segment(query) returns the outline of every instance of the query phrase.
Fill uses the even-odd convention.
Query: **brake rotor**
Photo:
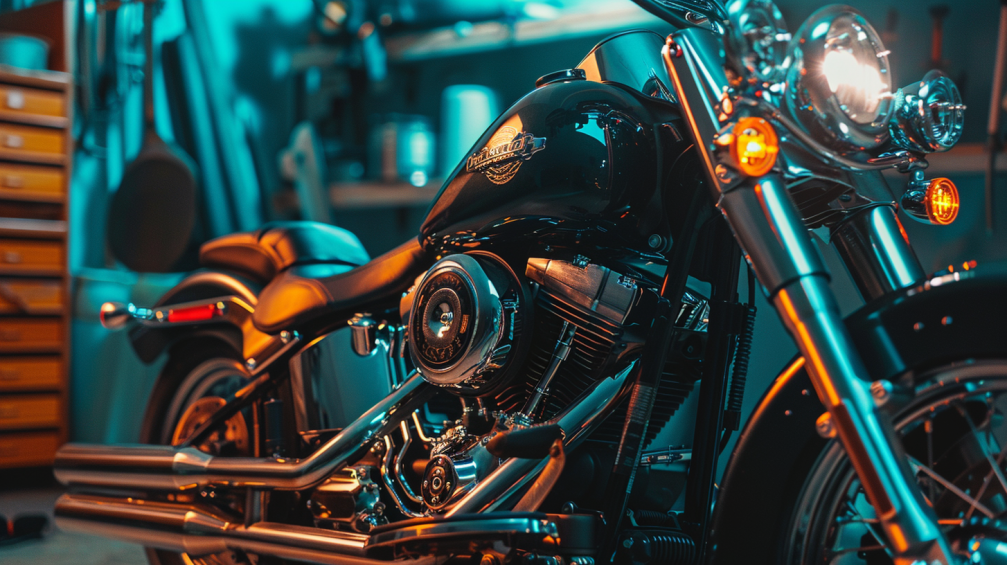
[[[213,431],[207,435],[205,440],[194,447],[207,453],[220,454],[221,447],[225,445],[233,446],[233,451],[227,454],[237,456],[246,456],[250,454],[248,429],[245,419],[241,412],[237,413],[223,423],[223,427]],[[211,419],[214,414],[227,403],[224,398],[213,396],[208,396],[197,400],[190,405],[183,414],[175,428],[171,442],[173,446],[179,445],[189,438],[198,428]]]

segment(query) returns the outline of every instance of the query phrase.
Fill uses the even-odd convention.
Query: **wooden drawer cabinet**
[[[0,84],[0,110],[16,116],[20,115],[34,117],[38,116],[57,117],[66,117],[66,109],[62,93],[27,87]]]
[[[60,274],[64,269],[64,245],[61,241],[20,240],[8,238],[0,238],[0,273],[30,274],[38,272],[45,274]]]
[[[61,130],[48,128],[0,123],[0,152],[0,156],[8,155],[15,158],[20,157],[34,161],[47,162],[57,161],[63,163],[65,150],[65,133]]]
[[[56,450],[68,437],[68,370],[70,310],[67,257],[68,183],[71,176],[73,91],[70,74],[48,71],[12,71],[0,64],[0,469],[52,464]],[[63,2],[53,2],[26,9],[40,11],[35,21],[64,22]],[[5,23],[8,14],[0,14],[0,30],[19,31]]]
[[[54,427],[60,423],[60,403],[58,394],[49,394],[47,395],[13,395],[0,397],[0,430],[10,430]]]
[[[20,433],[0,435],[0,468],[24,467],[28,466],[51,465],[56,451],[60,443],[58,432],[36,432],[34,433]]]
[[[0,197],[5,197],[17,199],[39,199],[49,201],[59,201],[64,193],[65,182],[63,169],[55,167],[24,165],[18,165],[0,162]]]
[[[0,314],[22,314],[57,315],[62,312],[63,306],[62,282],[56,279],[10,279],[0,278]]]
[[[0,353],[7,352],[54,352],[62,350],[64,337],[61,319],[5,318],[0,317]]]
[[[63,369],[60,357],[29,357],[13,356],[0,358],[0,393],[33,390],[58,390],[62,383],[61,373]]]

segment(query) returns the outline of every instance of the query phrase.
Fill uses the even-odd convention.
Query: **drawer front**
[[[50,167],[15,165],[0,163],[0,191],[7,191],[28,194],[59,195],[64,193],[64,182],[63,169]]]
[[[3,84],[0,87],[0,110],[19,114],[58,117],[66,117],[66,110],[62,93]]]
[[[8,314],[12,313],[35,314],[61,314],[63,309],[63,303],[62,280],[5,279],[0,277],[0,313]]]
[[[62,384],[62,364],[58,358],[36,357],[2,357],[0,361],[0,392],[35,390],[58,390]]]
[[[59,438],[56,432],[40,432],[38,433],[29,433],[7,434],[0,435],[0,468],[7,468],[52,465],[55,453],[59,446]]]
[[[63,249],[62,243],[58,241],[41,241],[6,239],[0,238],[0,272],[5,270],[12,271],[30,271],[36,269],[48,270],[57,272],[62,270],[64,264]]]
[[[54,427],[60,424],[59,411],[59,397],[55,394],[42,395],[10,396],[0,397],[0,430],[9,430],[33,428]]]
[[[56,352],[62,350],[63,342],[62,322],[57,319],[0,318],[0,352],[34,352],[49,351]]]
[[[65,139],[63,131],[37,127],[25,126],[16,126],[8,124],[0,124],[0,149],[14,153],[33,154],[59,155],[64,153]]]

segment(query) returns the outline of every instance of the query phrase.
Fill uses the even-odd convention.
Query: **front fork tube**
[[[923,498],[909,467],[899,439],[885,414],[875,405],[869,390],[868,374],[845,328],[834,296],[828,284],[828,272],[780,178],[771,175],[758,179],[752,179],[722,194],[719,204],[759,280],[806,361],[805,365],[819,397],[827,409],[836,431],[863,485],[866,495],[876,511],[897,563],[906,565],[923,559],[927,563],[954,564],[953,555],[931,508]]]

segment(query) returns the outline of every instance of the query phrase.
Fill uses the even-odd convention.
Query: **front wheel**
[[[952,363],[913,378],[915,397],[892,421],[903,444],[921,492],[932,507],[953,549],[969,562],[1002,563],[999,547],[1007,548],[1007,433],[1004,414],[1007,409],[1007,360]],[[891,564],[889,545],[850,461],[838,441],[831,441],[816,461],[792,507],[789,524],[780,536],[778,564],[878,565]]]

